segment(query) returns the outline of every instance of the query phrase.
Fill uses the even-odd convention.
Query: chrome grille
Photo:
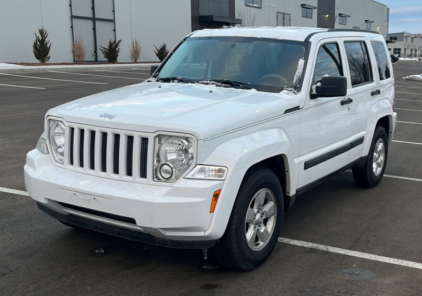
[[[65,166],[71,169],[101,176],[137,181],[138,180],[146,180],[148,176],[147,172],[148,168],[148,150],[149,140],[148,135],[136,132],[116,130],[89,126],[82,126],[68,123],[66,129],[66,136]]]

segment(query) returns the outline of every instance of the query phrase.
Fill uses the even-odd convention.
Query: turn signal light
[[[213,195],[210,209],[210,213],[214,213],[218,200],[219,196],[221,192],[221,190],[218,190],[214,192]]]

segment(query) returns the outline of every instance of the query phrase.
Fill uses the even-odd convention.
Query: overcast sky
[[[386,5],[390,8],[390,22],[389,33],[394,33],[401,32],[405,31],[411,33],[422,33],[422,0],[378,0],[376,1]]]

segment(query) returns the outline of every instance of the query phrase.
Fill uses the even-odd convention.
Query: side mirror
[[[393,54],[390,55],[392,63],[396,63],[399,59],[398,57]]]
[[[335,97],[346,96],[347,94],[347,78],[345,77],[323,77],[319,84],[317,84],[316,89],[316,94],[312,94],[313,98],[322,97]]]
[[[152,76],[156,70],[157,70],[160,65],[158,64],[154,64],[156,65],[152,65],[150,71],[150,76]]]

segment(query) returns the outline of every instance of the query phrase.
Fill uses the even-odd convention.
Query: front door
[[[303,111],[301,112],[301,133],[300,158],[297,162],[299,174],[298,188],[302,187],[327,175],[346,165],[350,162],[349,152],[345,149],[349,143],[349,138],[351,134],[350,127],[349,104],[341,104],[345,97],[324,97],[312,98],[310,94]],[[313,66],[313,78],[312,85],[316,85],[324,76],[344,76],[344,69],[343,65],[345,61],[341,54],[341,50],[340,39],[327,39],[318,44],[318,53],[316,61]]]

